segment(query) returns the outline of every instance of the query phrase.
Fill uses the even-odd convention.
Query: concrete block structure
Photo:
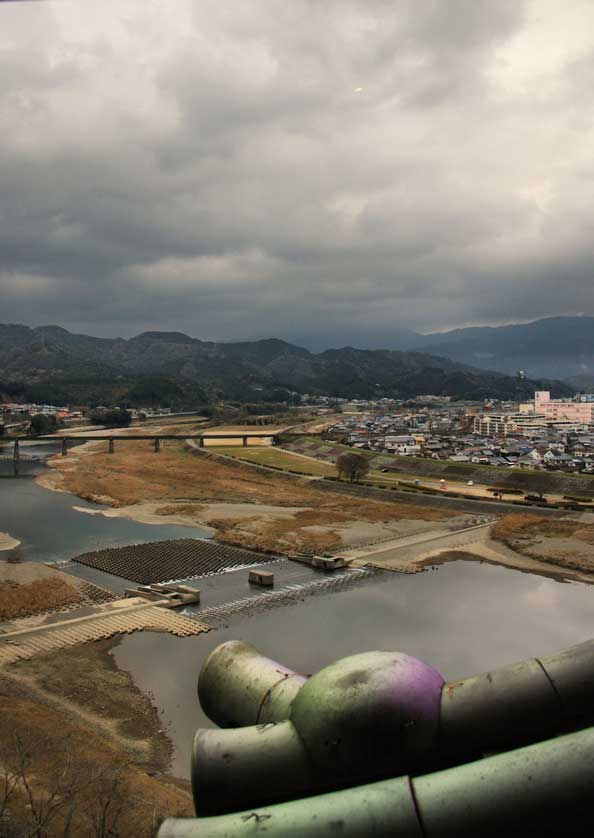
[[[265,587],[272,587],[274,584],[274,574],[270,572],[255,570],[251,570],[249,573],[249,583]]]

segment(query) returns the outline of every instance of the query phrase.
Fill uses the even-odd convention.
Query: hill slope
[[[33,328],[17,325],[0,325],[0,391],[9,396],[47,402],[111,403],[121,401],[184,404],[226,399],[246,401],[284,400],[288,392],[364,398],[393,397],[406,398],[424,393],[449,394],[459,398],[481,399],[486,397],[523,398],[531,396],[535,388],[547,386],[560,396],[571,389],[556,382],[522,381],[495,373],[478,370],[448,359],[424,353],[381,350],[334,349],[316,354],[278,339],[231,343],[205,342],[180,333],[147,332],[128,340],[98,338],[74,334],[55,326]]]
[[[477,327],[454,330],[446,333],[424,335],[420,343],[415,340],[417,351],[428,352],[481,368],[512,374],[521,369],[529,376],[567,379],[580,375],[582,381],[594,382],[594,317],[557,317],[538,320],[531,323],[498,327]]]

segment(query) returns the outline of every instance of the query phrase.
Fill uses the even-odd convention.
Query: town
[[[570,400],[552,399],[547,391],[536,391],[532,401],[516,403],[488,399],[483,402],[457,401],[448,396],[420,395],[404,402],[392,399],[356,400],[326,396],[303,395],[300,407],[286,407],[300,422],[305,414],[329,419],[324,437],[358,449],[409,457],[486,465],[494,467],[594,474],[594,394],[579,394]],[[91,424],[108,426],[118,408],[50,405],[5,403],[0,406],[0,434],[24,433],[46,433],[59,428],[79,428]],[[182,417],[184,413],[173,413],[170,407],[147,406],[128,410],[122,413],[125,422],[136,424],[150,419]],[[222,417],[241,423],[229,405],[221,404],[215,410]],[[250,418],[245,424],[263,423],[266,417]]]
[[[418,397],[416,406],[402,407],[391,412],[377,412],[381,404],[345,403],[343,417],[328,428],[328,435],[356,448],[407,456],[480,464],[504,468],[545,469],[575,473],[594,473],[594,395],[578,395],[573,401],[553,400],[546,391],[535,392],[534,400],[518,404],[489,401],[481,405],[428,396]]]

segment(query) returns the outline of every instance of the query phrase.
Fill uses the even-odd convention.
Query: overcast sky
[[[0,3],[0,322],[54,323],[96,335],[129,336],[146,329],[180,330],[205,339],[277,336],[323,344],[388,345],[392,329],[441,330],[462,325],[514,322],[563,313],[594,313],[594,3],[590,0],[266,0],[57,0],[43,3]]]

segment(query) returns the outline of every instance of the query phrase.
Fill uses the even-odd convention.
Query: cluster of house
[[[402,455],[448,460],[461,463],[474,463],[506,468],[515,467],[535,469],[548,468],[554,470],[576,471],[594,473],[594,432],[582,432],[574,434],[565,434],[547,431],[542,436],[529,439],[521,437],[491,437],[478,440],[473,434],[423,434],[419,433],[399,434],[388,434],[384,437],[366,436],[360,434],[350,435],[345,441],[355,447]]]
[[[24,404],[16,403],[2,403],[0,406],[0,418],[7,420],[13,419],[17,420],[29,417],[36,414],[53,415],[61,419],[65,418],[82,417],[82,409],[71,408],[64,406],[60,407],[55,405],[28,403]]]
[[[20,432],[28,428],[32,416],[41,414],[45,416],[54,416],[62,425],[69,426],[79,425],[81,421],[85,421],[85,416],[88,411],[88,407],[79,406],[73,407],[29,403],[25,404],[15,403],[0,403],[0,428],[6,433],[13,432]],[[130,410],[133,419],[149,418],[171,415],[171,408],[143,408]]]
[[[414,404],[428,406],[448,405],[452,400],[451,396],[434,395],[430,394],[417,396],[406,400],[383,397],[379,399],[353,399],[323,395],[306,394],[300,395],[301,403],[308,406],[318,406],[330,408],[338,407],[345,413],[356,413],[368,411],[390,411],[403,406]]]
[[[564,434],[546,431],[542,436],[529,439],[521,437],[513,438],[508,436],[504,441],[499,437],[485,438],[478,442],[475,436],[460,436],[452,446],[452,440],[427,441],[426,450],[438,458],[446,458],[456,462],[484,464],[498,467],[560,470],[564,471],[594,473],[594,433]]]
[[[47,416],[55,416],[58,421],[66,424],[71,423],[75,424],[81,420],[83,416],[82,408],[69,408],[64,406],[60,407],[52,405],[30,403],[26,404],[14,403],[1,403],[0,408],[0,428],[4,433],[19,432],[27,429],[32,416],[40,414]]]
[[[380,414],[372,413],[345,414],[329,430],[329,434],[354,447],[396,454],[495,466],[594,472],[594,400],[581,399],[569,402],[551,400],[548,392],[535,393],[535,401],[524,404],[491,404],[480,407],[454,403],[404,412]]]
[[[393,414],[369,414],[365,413],[343,414],[340,420],[327,429],[329,435],[340,438],[346,443],[355,447],[406,455],[421,455],[425,453],[427,440],[431,434],[445,434],[463,430],[466,422],[465,412],[462,407],[452,408],[430,409],[404,411]]]
[[[172,415],[172,408],[162,408],[131,408],[127,411],[130,413],[132,419],[140,419],[155,418]],[[191,411],[187,411],[188,415],[190,415]],[[185,414],[174,414],[177,415],[187,415]]]

